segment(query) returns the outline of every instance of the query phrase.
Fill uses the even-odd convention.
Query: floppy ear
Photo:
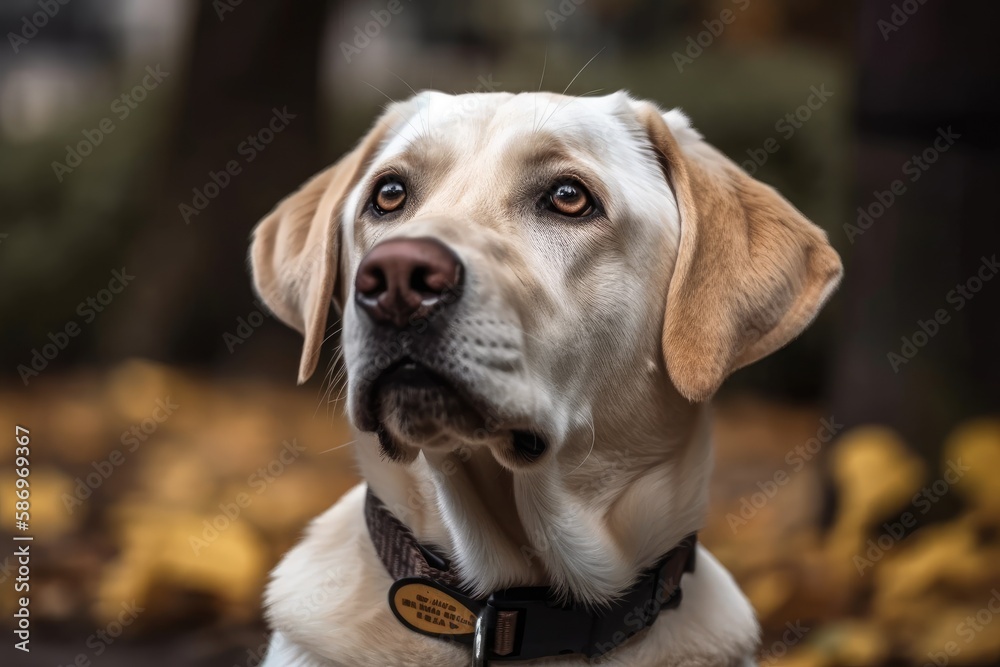
[[[743,169],[687,129],[682,141],[678,141],[658,108],[642,102],[636,110],[661,158],[678,200],[681,226],[680,249],[669,286],[662,335],[662,348],[667,372],[682,395],[694,402],[708,399],[730,373],[768,355],[789,342],[811,322],[837,285],[842,273],[841,261],[822,231],[770,187],[750,177]]]
[[[312,375],[317,365],[338,272],[339,246],[339,226],[344,202],[349,192],[362,176],[371,157],[385,136],[387,122],[380,122],[355,148],[336,163],[313,177],[298,190],[281,201],[255,228],[252,234],[250,260],[255,288],[263,302],[286,324],[300,332],[305,337],[297,381],[302,384]]]

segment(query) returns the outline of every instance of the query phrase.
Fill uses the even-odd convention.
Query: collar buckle
[[[487,604],[482,607],[476,621],[473,639],[472,667],[487,667],[487,655],[488,634],[494,615],[494,608]]]

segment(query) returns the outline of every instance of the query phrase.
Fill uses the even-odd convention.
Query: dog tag
[[[427,579],[417,578],[405,578],[394,583],[389,592],[389,604],[396,617],[406,626],[415,631],[432,636],[447,636],[472,635],[476,627],[477,614],[469,608],[472,601]]]

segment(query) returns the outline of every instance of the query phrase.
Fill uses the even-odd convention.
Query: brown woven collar
[[[643,573],[636,584],[624,592],[610,606],[593,609],[578,603],[561,603],[549,587],[521,587],[496,592],[484,598],[473,597],[446,559],[418,541],[413,534],[369,489],[366,499],[365,518],[374,547],[387,571],[395,582],[390,589],[388,602],[396,617],[411,630],[441,639],[470,645],[482,660],[527,660],[558,655],[579,654],[592,658],[610,651],[653,623],[661,611],[676,608],[682,600],[681,578],[684,573],[694,571],[697,539],[695,533],[686,537],[654,566]]]

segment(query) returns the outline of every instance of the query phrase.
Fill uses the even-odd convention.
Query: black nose
[[[430,238],[400,238],[385,241],[375,246],[361,261],[356,276],[355,303],[378,323],[403,328],[412,318],[426,316],[435,308],[449,305],[459,299],[463,267],[454,253],[441,242]]]

